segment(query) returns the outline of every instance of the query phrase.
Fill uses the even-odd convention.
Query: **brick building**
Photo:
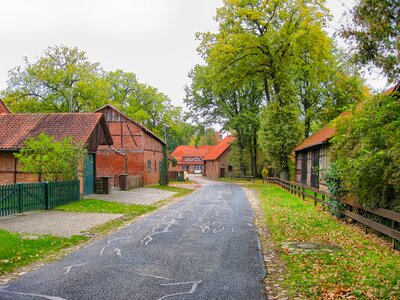
[[[204,156],[212,150],[214,146],[207,145],[198,147],[186,145],[181,145],[174,150],[171,155],[177,159],[177,165],[172,169],[175,171],[186,171],[192,174],[202,174],[203,170],[204,163],[203,162]]]
[[[95,174],[96,165],[95,154],[99,145],[112,145],[112,139],[105,120],[101,113],[33,113],[11,114],[0,100],[0,184],[7,184],[21,182],[36,182],[41,180],[40,175],[21,172],[18,161],[13,154],[23,148],[25,140],[29,138],[34,138],[42,133],[52,136],[57,140],[61,140],[67,137],[72,137],[73,141],[79,145],[87,149],[88,154],[84,162],[84,172],[80,175],[81,187],[81,191],[85,194],[90,194],[94,192]]]
[[[114,142],[113,146],[100,146],[96,156],[97,166],[97,176],[113,176],[112,184],[119,187],[119,176],[124,174],[131,175],[139,175],[143,177],[144,184],[154,184],[159,183],[161,162],[163,157],[162,150],[165,144],[163,140],[149,130],[109,104],[96,111],[104,114]]]
[[[216,178],[228,176],[234,174],[234,169],[232,165],[228,162],[228,158],[231,151],[230,147],[235,140],[235,138],[231,136],[227,136],[214,147],[204,158],[204,168],[203,175],[206,176]]]

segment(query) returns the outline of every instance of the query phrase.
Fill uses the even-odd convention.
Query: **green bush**
[[[400,101],[396,96],[381,95],[370,98],[354,111],[351,117],[343,119],[338,125],[338,131],[333,141],[332,158],[336,163],[341,172],[342,188],[347,190],[356,196],[357,200],[361,205],[372,208],[379,207],[400,211]]]

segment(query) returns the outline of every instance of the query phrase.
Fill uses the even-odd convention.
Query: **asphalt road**
[[[96,242],[36,271],[24,275],[16,281],[0,287],[0,299],[48,299],[52,300],[73,299],[223,299],[265,299],[261,281],[266,274],[255,228],[253,224],[254,215],[244,192],[240,187],[224,183],[210,182],[201,189],[167,209],[160,210],[146,218],[135,223],[100,241]]]

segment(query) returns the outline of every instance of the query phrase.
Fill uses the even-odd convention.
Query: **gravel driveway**
[[[97,213],[81,213],[54,211],[35,211],[18,215],[3,217],[0,218],[0,229],[6,230],[11,232],[26,233],[26,234],[49,235],[65,237],[69,237],[73,235],[79,235],[83,232],[91,228],[122,216],[119,214]]]

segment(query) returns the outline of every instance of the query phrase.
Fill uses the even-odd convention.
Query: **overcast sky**
[[[194,65],[201,62],[196,50],[198,43],[195,39],[195,32],[216,31],[218,26],[213,19],[216,8],[222,5],[222,0],[68,0],[0,0],[1,15],[0,20],[0,90],[5,88],[9,70],[23,63],[23,57],[26,56],[32,61],[42,53],[47,47],[62,44],[71,47],[75,46],[84,51],[91,62],[99,62],[104,69],[108,71],[119,69],[136,74],[140,82],[148,83],[169,96],[175,105],[181,105],[184,95],[183,86],[189,83],[187,74]],[[331,29],[340,27],[342,13],[352,6],[353,0],[328,0],[327,4],[335,18],[331,23]],[[385,88],[386,82],[374,74],[368,81],[376,88]]]

